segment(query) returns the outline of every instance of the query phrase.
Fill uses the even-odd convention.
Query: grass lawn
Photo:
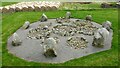
[[[7,40],[17,29],[21,27],[26,20],[30,21],[32,23],[39,20],[40,17],[43,12],[18,12],[11,14],[7,13],[9,14],[3,14],[2,19],[2,56],[3,66],[34,66],[32,65],[37,66],[64,66],[62,65],[67,66],[114,66],[118,65],[118,15],[117,17],[118,13],[118,10],[113,9],[110,9],[106,10],[98,10],[86,11],[80,10],[82,11],[69,11],[71,12],[73,17],[78,18],[82,18],[83,20],[87,14],[91,14],[93,16],[93,20],[98,23],[100,24],[105,21],[108,20],[112,22],[112,25],[114,32],[112,46],[113,47],[109,50],[93,54],[83,57],[73,60],[65,62],[66,63],[55,64],[39,63],[33,62],[29,62],[21,59],[17,57],[12,55],[13,54],[8,53],[7,46],[6,48],[7,44]],[[66,11],[62,11],[62,10],[60,11],[48,11],[44,12],[48,17],[49,18],[54,18],[58,17],[63,16],[65,15]]]
[[[18,3],[19,2],[2,2],[2,5],[0,5],[1,6],[5,6]]]

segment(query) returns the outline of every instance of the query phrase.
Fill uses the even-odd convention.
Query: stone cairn
[[[57,10],[61,4],[60,2],[55,2],[49,1],[51,2],[45,1],[34,1],[30,2],[22,2],[15,4],[2,7],[0,7],[0,12],[5,13],[9,13],[23,11],[42,11],[53,10]]]
[[[105,44],[103,43],[108,39],[109,33],[110,28],[111,30],[111,22],[109,21],[107,21],[101,25],[104,26],[98,29],[91,21],[92,21],[92,17],[91,15],[87,15],[86,18],[86,20],[82,20],[78,19],[77,20],[73,20],[69,17],[71,17],[71,13],[69,12],[67,12],[65,17],[61,17],[56,19],[55,22],[57,24],[51,25],[51,23],[40,23],[38,27],[34,28],[30,28],[28,32],[27,37],[29,39],[35,39],[42,40],[41,44],[45,46],[43,46],[44,48],[44,52],[43,54],[47,57],[57,57],[56,48],[57,44],[60,40],[58,39],[61,37],[67,37],[67,38],[66,42],[69,47],[76,49],[82,49],[87,48],[88,42],[86,38],[85,37],[75,36],[78,35],[82,34],[84,35],[93,36],[93,39],[92,46],[99,47],[104,47]],[[21,41],[19,37],[15,32],[13,35],[12,45],[16,46],[21,44]],[[47,16],[43,13],[41,17],[40,22],[44,22],[48,20]],[[23,26],[24,29],[27,29],[30,25],[29,21],[28,22],[27,20]],[[54,36],[51,35],[56,35]]]

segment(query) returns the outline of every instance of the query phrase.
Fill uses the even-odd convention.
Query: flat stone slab
[[[41,43],[41,40],[35,39],[29,39],[28,40],[27,35],[29,31],[29,29],[38,27],[39,24],[44,23],[51,23],[49,22],[53,23],[54,26],[56,24],[55,19],[48,19],[48,21],[44,22],[40,22],[40,21],[32,23],[28,29],[24,30],[21,28],[16,31],[16,32],[19,36],[22,41],[22,44],[19,46],[13,46],[12,43],[12,37],[14,36],[12,36],[8,39],[7,48],[9,52],[10,53],[11,53],[16,56],[22,59],[29,61],[37,62],[52,63],[62,63],[73,59],[78,58],[89,55],[90,54],[91,54],[102,51],[110,49],[111,47],[112,38],[113,32],[111,31],[109,35],[109,39],[105,42],[105,46],[102,48],[100,48],[92,46],[93,38],[93,36],[86,35],[82,34],[76,35],[75,36],[81,37],[85,37],[87,39],[88,43],[86,48],[82,49],[81,48],[77,49],[72,48],[69,46],[68,46],[66,42],[67,38],[71,37],[75,37],[73,36],[68,36],[66,37],[58,36],[60,41],[58,43],[56,51],[57,53],[57,57],[50,58],[46,58],[43,54],[44,53],[43,46]],[[103,27],[101,25],[94,22],[92,22],[93,24],[94,25],[99,28]],[[71,18],[73,19],[69,19],[74,21],[78,19]]]

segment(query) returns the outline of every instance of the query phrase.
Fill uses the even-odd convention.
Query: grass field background
[[[2,5],[0,5],[1,6],[5,6],[15,4],[19,2],[2,2]]]
[[[7,46],[6,48],[7,44],[7,41],[10,36],[19,28],[24,24],[24,22],[28,20],[29,21],[32,23],[34,23],[34,22],[39,20],[41,15],[42,15],[43,12],[19,12],[13,13],[2,14],[2,62],[3,66],[117,66],[118,64],[118,10],[116,9],[104,9],[102,10],[73,10],[69,11],[71,12],[73,17],[76,18],[85,19],[85,16],[89,14],[91,14],[93,16],[93,20],[98,23],[101,24],[105,21],[108,20],[112,22],[113,31],[114,31],[113,39],[112,44],[112,48],[109,50],[93,54],[87,56],[72,60],[65,62],[66,63],[54,64],[43,63],[29,62],[24,60],[12,55],[13,54],[8,53]],[[44,12],[48,17],[49,18],[53,18],[60,17],[64,16],[67,11],[63,10],[59,10],[61,11],[46,11]]]
[[[88,9],[96,9],[100,8],[100,3],[96,3],[86,4],[74,3],[75,2],[71,3],[63,3],[63,5],[61,5],[59,9],[64,10],[62,9],[67,10],[69,9],[70,10],[75,10]]]

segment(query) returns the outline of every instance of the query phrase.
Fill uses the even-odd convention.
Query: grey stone
[[[92,16],[91,15],[87,15],[85,19],[88,21],[92,21]]]
[[[71,12],[67,12],[66,15],[66,19],[70,19],[71,16]]]
[[[110,31],[112,27],[112,23],[109,21],[107,21],[103,23],[102,26],[108,30],[109,31]]]
[[[47,24],[46,26],[43,27],[44,30],[47,30],[48,28]]]
[[[106,40],[108,40],[108,37],[110,32],[105,28],[99,28],[98,31],[104,38]]]
[[[36,31],[32,28],[30,28],[29,31],[29,33],[34,33]]]
[[[96,47],[103,47],[104,45],[104,39],[98,31],[97,34],[96,32],[93,38],[93,42],[92,45]]]
[[[48,20],[47,16],[43,13],[41,17],[40,21],[43,22]]]
[[[26,21],[23,26],[23,29],[25,29],[29,28],[30,24],[30,22],[28,21]]]
[[[62,18],[56,18],[57,23],[62,23]]]
[[[44,51],[44,55],[47,57],[57,57],[57,54],[55,50],[56,48],[57,43],[56,45],[56,40],[53,38],[47,38],[49,39],[45,40]]]
[[[99,28],[101,29],[97,29],[99,30],[94,34],[93,43],[92,42],[93,46],[101,47],[104,47],[105,44],[103,43],[106,42],[108,40],[109,34],[109,33],[106,28]]]
[[[13,46],[17,46],[21,45],[22,42],[20,38],[17,33],[14,33],[13,35],[12,44]]]

